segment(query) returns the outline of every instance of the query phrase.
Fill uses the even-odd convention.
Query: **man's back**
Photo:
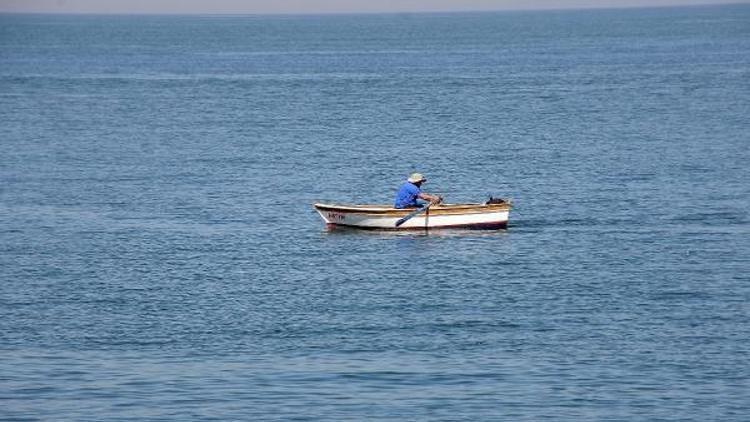
[[[419,187],[414,184],[410,182],[404,182],[398,190],[395,198],[394,205],[395,208],[401,208],[416,207],[418,206],[417,199],[421,191]]]

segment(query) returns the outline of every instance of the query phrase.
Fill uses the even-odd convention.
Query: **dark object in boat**
[[[485,203],[486,205],[495,204],[503,204],[507,203],[507,201],[501,198],[495,198],[491,196],[489,196],[489,198]]]

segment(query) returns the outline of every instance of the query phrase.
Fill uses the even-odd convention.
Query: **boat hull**
[[[398,209],[377,205],[342,205],[315,203],[314,207],[329,228],[339,226],[375,230],[404,230],[449,229],[455,228],[468,229],[494,230],[507,228],[511,203],[497,204],[457,204],[433,205],[426,211],[413,217],[396,228],[396,222],[410,213],[415,209]]]

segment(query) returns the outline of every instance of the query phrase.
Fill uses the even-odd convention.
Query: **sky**
[[[734,3],[750,3],[750,0],[542,0],[0,0],[0,12],[41,13],[139,13],[236,14],[282,14],[416,12],[504,10],[526,10],[584,8],[695,5]]]

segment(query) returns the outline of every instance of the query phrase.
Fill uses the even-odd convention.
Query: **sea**
[[[748,421],[750,411],[750,4],[701,7],[473,13],[326,15],[0,15],[0,419],[9,421],[242,420],[418,421]],[[512,199],[508,230],[387,232],[327,229],[310,204],[316,202],[390,204],[399,185],[415,170],[427,175],[424,191],[442,195],[448,203],[483,202],[490,196]]]

